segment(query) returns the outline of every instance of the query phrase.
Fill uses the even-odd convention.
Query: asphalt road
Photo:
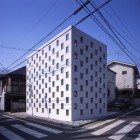
[[[15,118],[1,114],[0,115],[0,140],[51,140],[88,140],[86,139],[93,140],[140,140],[140,108],[136,110],[134,110],[116,118],[107,119],[95,122],[89,125],[82,127],[77,130],[73,131],[70,131],[56,127],[48,126],[47,124],[36,122],[29,120],[24,120]]]

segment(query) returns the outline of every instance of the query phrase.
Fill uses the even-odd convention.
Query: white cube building
[[[60,120],[69,121],[88,119],[94,118],[106,115],[107,111],[107,79],[106,75],[107,71],[107,49],[106,45],[98,41],[75,27],[71,26],[66,29],[56,36],[51,40],[39,48],[40,51],[36,53],[33,53],[27,57],[27,99],[26,110],[27,114],[49,118]]]

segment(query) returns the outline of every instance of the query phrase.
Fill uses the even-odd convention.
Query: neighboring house
[[[116,72],[113,71],[108,68],[107,71],[107,91],[108,95],[107,98],[108,96],[107,101],[108,103],[114,101],[116,98]]]
[[[47,43],[40,47],[39,52],[33,53],[27,57],[27,99],[26,110],[27,114],[60,120],[69,121],[79,120],[84,119],[89,119],[106,115],[107,111],[107,79],[106,75],[107,71],[107,47],[102,43],[76,28],[72,26],[70,26]]]
[[[9,73],[0,77],[0,110],[11,112],[24,111],[25,111],[26,99],[26,67],[23,67],[19,69]]]
[[[137,90],[136,81],[136,76],[139,75],[139,72],[136,66],[136,65],[125,63],[124,62],[112,61],[112,62],[108,64],[108,68],[115,72],[116,72],[116,86],[118,90],[117,94],[117,98],[122,97],[131,98],[132,100],[135,96],[136,90]]]

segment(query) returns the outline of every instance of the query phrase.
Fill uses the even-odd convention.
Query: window
[[[64,59],[64,55],[61,55],[61,61],[65,60]]]
[[[47,73],[45,73],[45,78],[47,78]]]
[[[69,97],[66,97],[66,103],[69,103]]]
[[[74,65],[74,71],[77,72],[78,70],[77,69],[77,65]]]
[[[74,78],[74,84],[77,84],[77,78]]]
[[[86,51],[88,51],[88,46],[86,44]]]
[[[91,103],[93,103],[93,98],[91,98]]]
[[[96,91],[95,96],[96,99],[98,95]]]
[[[80,97],[80,103],[83,103],[83,97]]]
[[[83,85],[80,85],[80,91],[83,91]]]
[[[53,58],[52,63],[53,66],[55,64],[55,60]]]
[[[91,85],[91,92],[93,92],[93,87]]]
[[[55,92],[53,92],[52,95],[53,99],[55,96]]]
[[[49,107],[49,114],[51,114],[51,109]]]
[[[47,53],[45,53],[45,58],[47,58]]]
[[[56,46],[59,46],[59,40],[56,41]]]
[[[80,73],[80,79],[83,79],[83,73]]]
[[[69,65],[69,59],[66,59],[66,65]]]
[[[61,91],[61,97],[64,97],[64,93],[65,92]]]
[[[93,109],[91,109],[91,114],[93,114]]]
[[[65,104],[61,103],[61,109],[64,109],[64,105]]]
[[[70,90],[69,89],[69,84],[66,84],[66,91]]]
[[[55,103],[52,103],[52,107],[54,110],[55,106]]]
[[[80,115],[83,115],[83,109],[80,109]]]
[[[49,59],[50,62],[51,60],[51,56],[50,55],[48,59]]]
[[[59,109],[57,109],[56,112],[56,114],[59,114]]]
[[[51,49],[51,45],[49,45],[49,52]]]
[[[74,97],[77,97],[77,91],[74,91]]]
[[[91,53],[91,59],[93,59],[93,53]]]
[[[55,74],[55,70],[52,71],[52,76],[56,75]]]
[[[95,103],[95,107],[97,110],[97,103]]]
[[[59,102],[59,98],[57,96],[56,101],[58,104]]]
[[[86,103],[86,109],[88,109],[88,103]]]
[[[56,75],[56,80],[59,80],[59,75],[60,74]]]
[[[66,116],[69,116],[69,110],[66,110]]]
[[[99,48],[100,53],[102,50],[101,45]]]
[[[88,97],[88,92],[86,92],[86,97]]]
[[[80,49],[80,54],[83,55],[83,49]]]
[[[88,86],[88,80],[86,80],[86,86]]]
[[[99,62],[102,62],[102,58],[100,56],[99,58]]]
[[[99,103],[102,103],[102,99],[100,97],[99,99]]]
[[[123,75],[127,74],[127,71],[122,71],[122,75]]]
[[[66,78],[69,78],[69,72],[66,72]]]
[[[80,61],[80,67],[83,67],[83,61]]]
[[[59,50],[56,54],[57,59],[59,56]]]
[[[77,106],[78,106],[76,102],[74,105],[74,109],[77,110]]]
[[[83,43],[83,37],[80,37],[80,42]]]
[[[61,51],[64,47],[64,43],[61,43]]]
[[[96,51],[95,49],[95,55],[99,54],[98,53],[97,49]]]
[[[59,92],[59,86],[56,87],[56,92]]]
[[[93,65],[91,63],[91,70],[93,70]]]
[[[47,68],[47,63],[45,63],[45,68]]]
[[[88,63],[88,57],[86,57],[86,63]]]
[[[52,49],[52,54],[56,53],[55,52],[55,48]]]
[[[88,69],[86,69],[86,74],[88,74]]]
[[[74,59],[77,59],[78,58],[78,54],[76,53],[74,53]]]
[[[90,43],[91,48],[93,48],[93,42]]]
[[[61,73],[64,73],[64,67],[61,67]]]
[[[64,85],[64,81],[65,80],[61,79],[61,85]]]
[[[66,53],[69,53],[69,46],[67,46],[66,49]]]
[[[95,66],[97,66],[97,62],[98,64],[97,59],[95,62]]]
[[[59,63],[56,64],[56,69],[59,69]]]
[[[69,34],[66,34],[66,41],[69,40]]]
[[[36,58],[38,58],[38,54],[36,54]]]
[[[74,42],[74,46],[77,47],[78,45],[78,43],[76,39]]]
[[[55,86],[55,82],[53,80],[52,85],[53,88]]]
[[[97,82],[95,82],[95,87],[97,87]]]

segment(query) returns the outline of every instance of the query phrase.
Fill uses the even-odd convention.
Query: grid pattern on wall
[[[106,50],[106,46],[102,43],[94,39],[76,28],[69,27],[64,31],[58,35],[49,42],[41,47],[41,51],[33,55],[32,54],[28,57],[27,64],[27,109],[27,113],[38,116],[47,117],[60,120],[65,120],[69,121],[81,119],[85,119],[100,116],[106,114]]]

